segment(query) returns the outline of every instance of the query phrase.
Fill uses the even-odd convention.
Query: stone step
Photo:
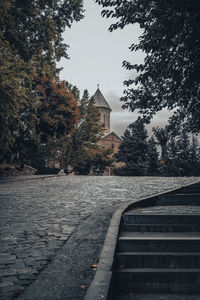
[[[181,194],[183,193],[169,194],[164,194],[157,197],[156,201],[156,205],[194,205],[199,206],[200,204],[200,192],[195,194],[187,192],[188,193]]]
[[[128,224],[122,223],[120,228],[121,228],[122,231],[142,232],[200,232],[200,225],[186,224],[151,224],[153,223],[145,224]]]
[[[200,237],[173,236],[166,236],[158,235],[150,236],[146,235],[138,236],[131,235],[129,236],[122,234],[118,237],[117,250],[119,252],[133,252],[137,251],[148,252],[163,252],[161,251],[168,252],[200,252]]]
[[[183,187],[179,189],[175,190],[177,191],[172,191],[171,194],[176,193],[176,192],[179,193],[193,193],[191,194],[195,193],[193,194],[198,193],[200,193],[200,184],[194,184],[194,185]]]
[[[131,269],[118,269],[116,272],[116,284],[119,292],[124,292],[128,294],[132,292],[133,293],[139,292],[152,293],[183,293],[188,293],[195,294],[200,292],[200,270],[198,269],[143,269]]]
[[[133,223],[140,224],[151,224],[149,223],[156,224],[193,224],[198,225],[200,224],[200,220],[199,215],[188,215],[174,214],[168,215],[170,214],[136,214],[135,210],[130,210],[122,215],[122,223],[131,224],[135,224]]]
[[[116,255],[116,263],[119,268],[200,268],[200,253],[190,252],[181,252],[183,253],[175,252],[118,252]]]
[[[134,293],[130,292],[129,294],[118,292],[117,292],[115,296],[112,298],[115,300],[199,300],[200,298],[200,296],[198,295],[194,295],[188,294],[190,295],[184,294],[179,294],[181,293],[175,294],[164,294],[158,293],[160,294],[150,293],[145,293],[147,294],[141,293]]]

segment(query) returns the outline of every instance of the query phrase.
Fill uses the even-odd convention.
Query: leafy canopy
[[[67,57],[67,45],[64,43],[62,35],[66,27],[70,27],[74,21],[79,21],[83,16],[83,0],[0,0],[0,6],[0,92],[1,96],[0,107],[0,161],[4,160],[9,152],[16,152],[16,135],[20,135],[22,131],[29,129],[29,133],[34,132],[33,122],[29,120],[37,117],[34,113],[37,109],[38,100],[37,93],[34,89],[35,87],[35,79],[44,74],[52,77],[52,81],[58,79],[58,70],[55,63],[62,57]]]
[[[123,66],[128,70],[137,70],[137,78],[125,81],[126,90],[121,100],[125,102],[122,108],[128,108],[133,111],[138,109],[145,119],[149,121],[156,112],[164,108],[171,110],[175,110],[174,115],[170,121],[173,126],[177,127],[181,124],[191,132],[200,132],[200,62],[199,58],[200,48],[200,3],[196,0],[191,1],[185,0],[116,0],[95,0],[105,8],[102,13],[103,16],[115,18],[116,22],[110,28],[110,32],[118,28],[122,29],[129,24],[138,23],[143,32],[139,39],[139,43],[130,45],[130,51],[143,51],[146,55],[143,64],[133,64],[124,60]]]
[[[125,166],[121,168],[121,173],[125,175],[134,175],[132,176],[141,175],[146,175],[147,171],[147,152],[148,154],[147,131],[140,117],[135,122],[131,123],[126,130],[122,138],[122,142],[119,147],[118,153],[116,155],[117,161],[125,162]]]
[[[58,60],[62,57],[67,57],[66,49],[67,47],[63,41],[62,34],[67,26],[69,28],[74,21],[79,21],[83,16],[83,5],[82,0],[1,0],[0,5],[0,15],[1,13],[0,30],[2,39],[8,42],[16,50],[18,55],[26,61],[30,60],[35,54],[40,55],[44,58]]]

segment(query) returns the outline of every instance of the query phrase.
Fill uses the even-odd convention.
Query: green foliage
[[[160,167],[160,174],[167,176],[196,176],[200,174],[200,150],[197,139],[193,135],[192,140],[185,131],[181,131],[175,136],[171,135],[168,131],[168,140],[165,140],[164,147],[165,145],[165,153],[164,160],[161,154]],[[155,134],[159,145],[160,145],[162,150],[163,145],[162,142],[163,140],[159,139],[160,135],[156,135],[159,132],[166,133],[168,129],[166,128],[157,128],[156,134]]]
[[[94,104],[93,98],[90,98],[87,90],[85,90],[79,106],[80,117],[79,122],[69,139],[66,150],[65,161],[66,165],[70,166],[77,174],[89,174],[91,168],[94,170],[100,168],[104,169],[106,165],[110,165],[110,159],[111,149],[103,150],[98,144],[99,139],[103,136],[103,127],[100,123],[100,113],[98,108]]]
[[[20,60],[12,50],[8,43],[2,40],[0,34],[0,43],[1,47],[0,56],[0,92],[1,96],[0,107],[0,161],[4,160],[8,156],[12,149],[14,145],[15,141],[15,134],[18,130],[22,123],[22,113],[27,107],[28,103],[27,99],[28,93],[25,86],[30,86],[29,76],[26,74],[31,71],[31,64],[29,67],[21,58]]]
[[[35,136],[35,127],[37,123],[37,106],[39,102],[37,91],[35,89],[35,78],[39,77],[43,74],[48,74],[54,81],[58,72],[56,68],[56,63],[62,56],[67,57],[66,46],[63,41],[62,34],[66,26],[70,27],[73,22],[81,20],[83,9],[81,0],[66,0],[62,1],[50,0],[36,0],[32,1],[28,0],[2,0],[0,3],[0,89],[1,96],[0,107],[0,162],[10,157],[12,153],[16,153],[22,150],[24,157],[25,153],[26,145],[38,142],[39,138]],[[28,138],[30,143],[26,142]]]
[[[147,175],[147,159],[148,149],[147,136],[147,132],[141,119],[142,118],[138,118],[135,122],[129,125],[122,138],[122,143],[120,144],[118,153],[116,155],[117,162],[124,162],[125,165],[114,172],[118,175],[123,175],[132,176]]]
[[[176,151],[174,151],[174,155],[173,156],[170,152],[170,148],[168,149],[169,155],[171,158],[170,162],[175,166],[174,169],[174,174],[180,176],[191,176],[195,175],[200,174],[200,165],[199,156],[199,147],[196,139],[193,136],[192,142],[192,144],[187,134],[184,130],[180,135],[176,137],[175,143]]]
[[[200,1],[160,0],[137,0],[133,1],[125,0],[95,0],[104,7],[103,16],[109,17],[117,19],[115,24],[111,25],[110,31],[120,28],[121,29],[130,24],[138,23],[143,32],[139,39],[138,44],[133,44],[129,47],[131,51],[142,51],[146,56],[143,64],[135,64],[125,61],[123,64],[126,69],[137,72],[137,78],[125,81],[126,89],[124,97],[120,100],[125,101],[124,108],[128,108],[133,111],[138,110],[143,116],[145,120],[149,121],[155,113],[164,108],[175,111],[173,116],[170,120],[172,129],[178,129],[181,123],[189,132],[199,132],[200,128],[200,104],[199,100],[200,96],[200,72],[199,63],[200,41],[199,37],[200,31]]]
[[[186,131],[179,131],[176,135],[172,135],[168,127],[164,128],[155,128],[153,129],[156,140],[152,137],[147,141],[147,133],[141,118],[139,117],[134,123],[130,124],[128,129],[125,132],[118,152],[116,156],[118,162],[123,162],[124,166],[115,170],[115,175],[130,176],[138,176],[142,175],[155,176],[200,176],[200,149],[197,138],[193,135],[191,139]],[[157,145],[160,145],[161,153],[159,156]]]
[[[147,171],[147,175],[151,175],[150,176],[154,175],[158,175],[160,171],[159,156],[158,150],[157,149],[157,145],[155,141],[154,137],[151,137],[148,141],[148,146],[147,163],[147,167],[148,165]]]
[[[165,161],[165,160],[167,156],[167,144],[169,136],[168,129],[168,127],[163,128],[155,127],[154,126],[153,131],[155,136],[158,142],[161,147],[161,160],[164,161]]]
[[[81,0],[65,0],[61,1],[53,0],[2,0],[0,6],[1,21],[0,22],[0,28],[2,39],[8,42],[17,53],[17,55],[26,61],[30,61],[34,55],[36,55],[41,58],[41,61],[47,60],[49,62],[52,60],[56,61],[63,57],[67,57],[66,49],[67,45],[64,44],[62,34],[67,26],[69,28],[74,21],[79,21],[83,16],[83,4]]]

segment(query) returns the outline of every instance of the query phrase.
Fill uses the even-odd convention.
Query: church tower
[[[101,122],[104,126],[105,130],[105,134],[110,133],[110,114],[112,110],[104,97],[98,87],[97,90],[94,95],[93,98],[95,102],[95,106],[99,108],[100,114],[100,120]]]
[[[122,141],[122,140],[114,131],[110,132],[110,114],[112,110],[111,108],[104,97],[99,89],[99,85],[93,97],[93,98],[95,106],[99,108],[100,114],[100,120],[102,124],[103,124],[105,129],[104,136],[99,139],[98,144],[99,145],[104,149],[113,149],[113,153],[111,155],[112,158],[114,154],[118,152],[118,149]],[[113,175],[113,169],[116,167],[121,167],[122,162],[116,162],[114,158],[113,160],[114,162],[113,162],[111,167],[106,167],[104,171],[104,175]]]

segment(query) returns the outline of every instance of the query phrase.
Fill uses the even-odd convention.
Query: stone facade
[[[100,120],[102,124],[103,124],[105,129],[105,133],[109,133],[110,131],[110,110],[105,108],[99,108],[100,114]]]
[[[122,140],[121,139],[115,132],[111,132],[102,137],[100,141],[99,140],[99,144],[106,148],[111,148],[109,147],[113,148],[113,155],[118,152],[119,145],[120,145]]]
[[[99,89],[100,88],[98,88],[93,97],[95,104],[95,106],[99,108],[100,114],[100,121],[104,126],[105,130],[105,134],[110,133],[110,114],[112,110],[111,108],[104,97]]]
[[[119,145],[120,145],[122,141],[120,137],[114,132],[111,132],[102,137],[100,141],[99,140],[99,145],[100,145],[105,148],[113,148],[113,152],[112,156],[116,153],[118,152]],[[113,169],[116,167],[122,167],[124,164],[121,162],[114,162],[112,167],[107,167],[105,170],[104,175],[113,175]]]
[[[120,146],[122,140],[114,131],[110,132],[110,114],[112,110],[104,97],[98,87],[96,92],[93,97],[95,101],[95,105],[99,108],[100,114],[100,122],[104,125],[105,131],[104,130],[105,135],[99,140],[98,144],[102,146],[104,148],[113,148],[113,152],[112,156],[116,153],[118,152],[119,144]],[[113,175],[113,169],[116,167],[120,167],[124,164],[122,163],[113,162],[113,167],[107,167],[105,170],[104,175]]]

